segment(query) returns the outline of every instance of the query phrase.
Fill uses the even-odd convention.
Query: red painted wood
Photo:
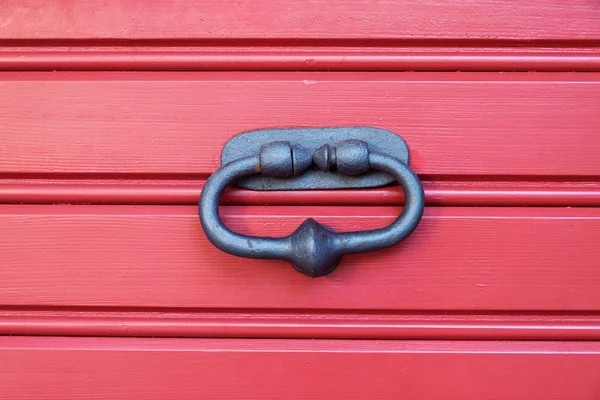
[[[324,50],[318,48],[308,51],[277,50],[271,46],[252,51],[248,49],[214,51],[199,49],[184,51],[176,49],[159,50],[145,48],[133,50],[109,51],[101,47],[86,51],[69,49],[50,50],[37,48],[15,51],[8,47],[0,53],[0,70],[15,71],[52,71],[56,70],[107,71],[139,70],[156,71],[224,70],[229,71],[366,71],[522,71],[575,71],[600,72],[600,52],[587,50],[563,52],[556,48],[540,52],[525,51],[521,48],[510,48],[495,52],[490,52],[483,49],[444,49],[436,52],[428,51],[418,52],[403,48],[393,49],[383,48],[378,52],[369,47],[353,51],[331,48]]]
[[[0,124],[3,128],[3,144],[0,148],[0,173],[6,177],[30,177],[34,174],[103,177],[135,176],[173,178],[204,178],[218,167],[221,148],[231,136],[244,131],[272,126],[317,126],[372,125],[392,130],[402,135],[410,145],[413,168],[424,178],[443,175],[479,177],[494,175],[512,180],[518,177],[558,177],[562,180],[596,178],[600,173],[600,134],[600,74],[406,73],[247,73],[1,73]]]
[[[49,179],[45,180],[35,179],[0,179],[0,203],[51,204],[58,203],[81,204],[143,204],[188,205],[197,204],[203,186],[195,181],[125,180],[91,180]],[[600,183],[592,182],[569,182],[563,183],[543,182],[437,182],[426,181],[424,184],[426,204],[432,206],[577,206],[600,206]],[[222,198],[222,204],[285,205],[401,205],[404,201],[404,194],[399,186],[354,190],[269,191],[259,192],[233,188],[225,192]]]
[[[600,273],[598,268],[600,224],[598,180],[600,173],[600,74],[567,72],[600,72],[600,7],[589,0],[508,1],[310,1],[201,2],[120,0],[109,2],[9,1],[0,6],[0,71],[81,70],[88,73],[0,73],[0,202],[50,203],[67,202],[162,204],[150,206],[0,206],[0,398],[356,398],[591,399],[600,395]],[[195,207],[165,205],[195,203],[205,178],[217,168],[221,145],[235,133],[270,126],[328,126],[332,125],[374,125],[401,133],[411,146],[412,166],[426,182],[427,205],[580,206],[589,208],[429,208],[417,232],[399,246],[378,253],[348,257],[336,272],[317,281],[301,276],[283,262],[239,259],[217,251],[202,235]],[[375,228],[390,222],[400,211],[398,207],[354,207],[358,204],[402,204],[403,198],[397,187],[365,191],[270,193],[229,192],[224,201],[230,204],[328,205],[324,207],[223,207],[224,218],[231,227],[244,233],[278,235],[290,233],[308,214],[339,230]],[[545,71],[549,73],[395,73],[367,71]],[[214,72],[211,71],[354,71],[344,73]],[[187,71],[179,73],[110,73],[105,70]],[[425,341],[333,340],[350,339],[438,339]],[[114,336],[109,338],[56,336]]]
[[[0,310],[0,335],[93,336],[180,337],[269,338],[386,339],[501,340],[600,340],[600,316],[596,314],[498,313],[410,312],[401,313],[316,312],[299,312],[295,310],[280,312],[258,309],[215,311],[157,310],[133,311],[122,309],[114,312],[101,309],[72,309],[68,310],[24,309],[12,309]]]
[[[3,257],[0,273],[0,304],[19,306],[64,306],[234,308],[408,310],[600,310],[600,277],[599,260],[600,208],[427,208],[423,220],[415,232],[401,244],[375,253],[347,256],[335,273],[319,279],[311,279],[296,273],[286,262],[241,259],[218,251],[205,239],[199,224],[196,207],[172,206],[34,206],[5,205],[0,207],[0,253]],[[391,222],[400,211],[397,207],[244,207],[223,207],[224,221],[235,230],[254,235],[282,235],[291,233],[306,217],[311,216],[337,230],[353,230],[379,227]]]
[[[357,399],[396,399],[400,397],[415,399],[499,399],[516,398],[539,399],[595,399],[600,391],[600,342],[594,342],[383,341],[163,339],[123,338],[56,338],[0,337],[0,380],[2,384],[0,399],[47,398],[50,392],[53,398],[161,399],[173,397],[184,399],[279,398],[283,399],[332,398]]]
[[[600,8],[596,2],[588,0],[552,0],[541,2],[534,0],[522,0],[518,2],[495,0],[465,2],[436,0],[397,2],[360,0],[351,2],[336,0],[301,1],[269,0],[248,2],[213,0],[209,1],[161,0],[140,6],[139,1],[131,0],[112,1],[99,8],[96,1],[85,0],[74,3],[57,0],[29,1],[5,1],[0,11],[0,37],[7,39],[33,40],[42,39],[117,39],[121,40],[138,39],[313,39],[389,39],[526,40],[600,40]]]

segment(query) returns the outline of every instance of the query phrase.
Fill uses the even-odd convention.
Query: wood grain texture
[[[384,341],[166,339],[57,338],[0,337],[0,399],[47,398],[50,392],[54,398],[119,399],[161,399],[175,397],[182,399],[254,399],[258,398],[313,399],[396,399],[400,397],[415,399],[499,399],[516,398],[539,399],[595,399],[600,393],[600,342],[588,342]]]
[[[486,313],[437,311],[433,312],[406,312],[308,311],[288,310],[276,311],[261,309],[226,310],[148,309],[133,311],[121,308],[108,310],[100,308],[10,308],[0,309],[0,335],[56,336],[148,337],[269,338],[341,339],[414,339],[457,340],[585,340],[600,341],[600,315],[596,313],[516,313],[512,312]]]
[[[600,208],[428,208],[417,230],[399,245],[370,254],[347,256],[333,273],[320,279],[311,279],[296,273],[286,262],[242,259],[220,252],[206,240],[199,224],[196,207],[173,206],[33,206],[0,205],[0,252],[3,256],[0,272],[0,304],[16,306],[63,306],[226,308],[397,310],[600,310],[600,271],[598,267],[600,224]],[[306,217],[311,216],[335,229],[348,231],[380,227],[390,223],[400,211],[397,207],[231,207],[223,207],[224,221],[234,230],[253,235],[282,235],[291,233]]]
[[[87,0],[74,3],[57,0],[33,1],[8,0],[3,2],[0,12],[0,37],[5,39],[32,40],[64,39],[83,40],[116,39],[120,40],[145,39],[163,40],[172,39],[199,40],[234,39],[449,39],[492,40],[496,39],[530,41],[535,40],[600,40],[600,6],[592,0],[563,0],[506,2],[501,0],[451,1],[429,0],[396,2],[360,0],[351,2],[341,0],[293,1],[280,0],[246,1],[212,1],[159,0],[148,4],[133,0],[112,1],[99,8],[96,1]]]
[[[600,74],[403,73],[4,73],[0,74],[0,123],[3,143],[0,147],[0,174],[6,177],[30,177],[34,174],[83,176],[123,178],[127,176],[204,178],[218,168],[221,148],[229,138],[244,131],[269,127],[371,125],[391,130],[405,137],[411,151],[411,166],[424,178],[434,175],[525,177],[597,177],[600,173],[600,134]]]

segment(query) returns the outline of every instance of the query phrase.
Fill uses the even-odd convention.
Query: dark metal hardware
[[[337,142],[350,139],[360,140],[368,143],[369,151],[389,154],[408,165],[409,161],[409,152],[405,141],[398,135],[390,131],[371,127],[331,127],[329,128],[302,128],[266,129],[247,132],[235,136],[226,143],[223,149],[221,159],[221,165],[249,156],[258,154],[262,145],[275,141],[286,141],[293,145],[305,148],[308,152],[312,153],[325,144],[334,147]],[[394,178],[387,174],[382,172],[371,170],[359,176],[352,176],[340,174],[333,174],[317,168],[310,168],[305,173],[283,179],[279,179],[262,174],[240,179],[233,184],[237,186],[254,190],[300,190],[350,188],[367,188],[387,185],[393,182]]]
[[[315,277],[328,274],[335,268],[344,254],[372,251],[391,246],[406,238],[416,227],[422,216],[424,205],[424,194],[422,186],[418,178],[405,162],[385,153],[373,150],[365,140],[346,139],[337,142],[333,147],[327,142],[313,151],[286,141],[272,141],[262,145],[259,152],[226,163],[209,178],[203,189],[199,204],[200,221],[207,237],[218,248],[226,252],[240,257],[274,259],[288,260],[297,271],[308,276]],[[387,227],[373,230],[337,233],[310,218],[303,222],[291,235],[282,238],[248,236],[236,233],[224,226],[218,214],[220,196],[228,185],[242,178],[257,174],[278,180],[305,174],[314,166],[325,173],[334,167],[338,174],[353,177],[362,175],[371,170],[379,171],[388,174],[399,182],[405,193],[405,205],[399,217]]]

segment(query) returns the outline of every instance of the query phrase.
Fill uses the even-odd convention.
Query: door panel
[[[205,180],[147,179],[93,179],[64,177],[66,178],[0,178],[0,203],[67,204],[105,204],[188,205],[197,205]],[[587,181],[569,182],[521,181],[517,182],[503,181],[456,181],[423,181],[426,204],[430,206],[493,206],[592,207],[600,204],[600,182]],[[221,204],[236,205],[242,204],[299,206],[304,205],[335,206],[398,206],[404,203],[404,193],[399,185],[377,188],[341,190],[271,191],[252,191],[230,187],[221,197]]]
[[[364,399],[396,399],[400,397],[415,399],[499,399],[516,398],[539,399],[596,399],[600,393],[600,342],[584,342],[382,341],[165,339],[117,338],[48,338],[0,337],[0,398],[47,398],[50,392],[54,398],[84,397],[88,398],[139,399],[176,397],[182,399],[282,398],[287,399],[325,398]]]
[[[600,152],[600,74],[517,74],[482,73],[476,74],[438,73],[129,73],[2,73],[0,77],[3,141],[0,151],[0,173],[6,177],[32,177],[37,174],[55,177],[59,174],[93,177],[136,177],[191,178],[205,177],[217,168],[222,147],[229,138],[244,131],[268,127],[373,125],[399,133],[410,146],[412,168],[423,177],[472,177],[493,176],[517,179],[537,177],[568,177],[589,178],[600,174],[598,159]]]
[[[595,399],[600,397],[600,165],[600,7],[591,0],[383,1],[360,0],[154,1],[117,0],[110,2],[6,1],[0,7],[0,199],[0,211],[0,398],[135,398],[430,399]],[[301,275],[284,262],[240,259],[221,252],[208,242],[200,227],[195,204],[208,176],[218,168],[222,146],[234,134],[267,127],[375,126],[401,134],[411,149],[411,165],[424,183],[427,207],[417,231],[399,245],[376,253],[347,256],[332,274],[315,280]],[[397,185],[369,190],[270,192],[227,190],[221,211],[226,224],[238,232],[255,235],[288,235],[309,215],[339,231],[384,227],[399,214],[405,197]]]
[[[0,335],[147,337],[236,338],[339,339],[412,339],[457,340],[542,340],[595,341],[600,340],[600,313],[596,312],[491,312],[456,311],[442,310],[438,311],[408,310],[404,311],[318,310],[223,309],[219,310],[210,309],[124,308],[23,307],[5,306],[0,309]]]
[[[398,2],[358,0],[353,2],[322,0],[308,2],[279,0],[243,1],[172,1],[164,0],[141,4],[133,0],[114,1],[98,10],[96,2],[88,0],[72,3],[56,0],[42,2],[28,1],[10,1],[0,9],[0,38],[25,40],[46,39],[107,40],[154,39],[158,40],[255,39],[382,39],[535,40],[600,40],[600,10],[594,1],[580,0],[552,0],[541,3],[535,0],[525,0],[515,3],[496,0],[463,2],[458,0],[448,1],[435,0]]]
[[[366,45],[359,42],[349,47],[345,41],[329,47],[296,45],[241,46],[207,45],[170,47],[157,45],[149,47],[122,43],[118,46],[89,45],[73,46],[12,46],[0,47],[0,71],[7,71],[325,71],[497,71],[600,72],[600,52],[594,47],[561,48],[508,46],[504,43],[490,47],[476,47],[478,43],[472,43],[468,46],[417,46],[405,47],[398,43],[390,45],[385,42]]]
[[[35,206],[4,205],[0,207],[0,253],[4,255],[0,272],[0,304],[18,306],[71,306],[228,308],[442,310],[600,310],[600,271],[598,267],[600,230],[600,208],[427,208],[421,224],[409,238],[394,247],[372,253],[345,257],[341,265],[330,275],[317,279],[303,277],[282,261],[241,259],[221,252],[206,240],[199,224],[196,207],[173,206]],[[395,207],[223,207],[224,222],[233,229],[247,234],[280,236],[291,233],[308,215],[335,229],[348,231],[380,227],[391,222],[401,210]]]

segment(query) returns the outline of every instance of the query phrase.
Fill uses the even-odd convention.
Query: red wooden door
[[[594,399],[600,397],[600,135],[600,5],[589,1],[320,1],[163,1],[65,2],[5,2],[0,8],[0,345],[0,398],[351,398]],[[332,274],[314,280],[299,274],[282,261],[241,259],[219,251],[208,242],[199,224],[196,204],[205,181],[218,167],[222,145],[235,134],[262,127],[365,126],[384,128],[403,136],[411,151],[411,164],[425,187],[426,210],[418,229],[399,245],[378,252],[348,256]],[[383,227],[399,214],[405,197],[397,185],[377,189],[265,192],[231,189],[226,193],[221,213],[227,226],[245,234],[282,236],[310,216],[339,231]]]

